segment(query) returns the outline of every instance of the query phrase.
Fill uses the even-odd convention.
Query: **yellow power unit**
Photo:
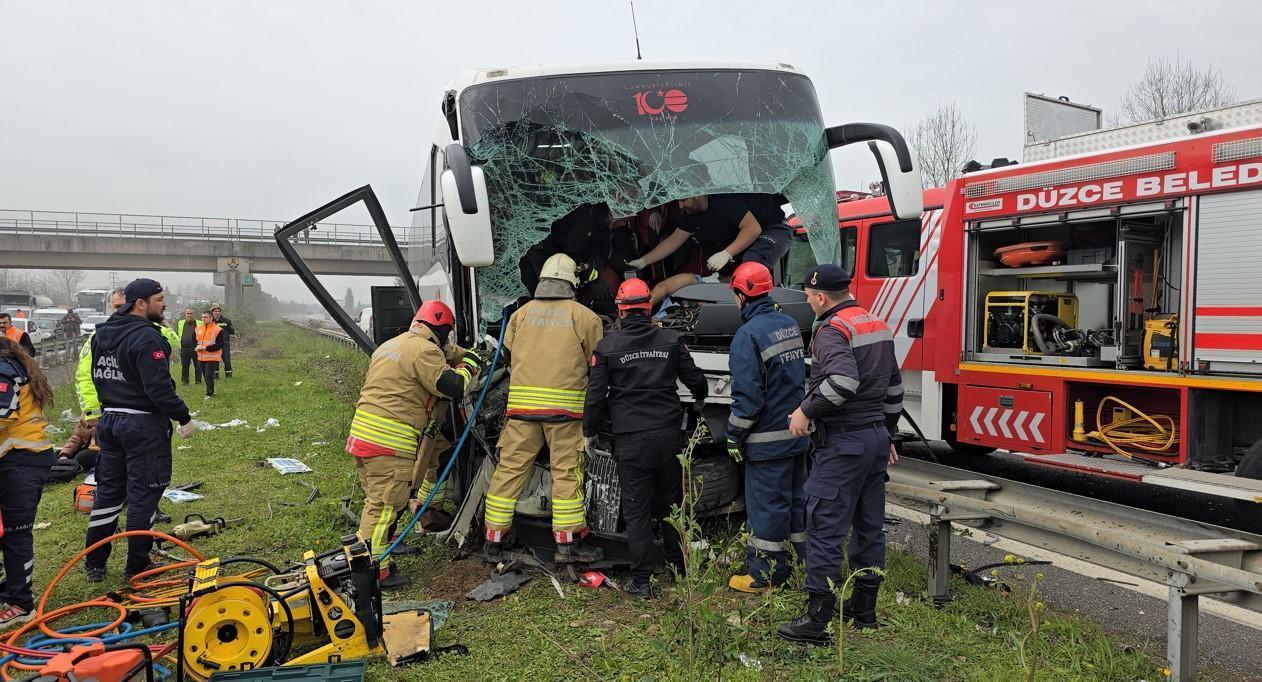
[[[1143,368],[1162,371],[1172,371],[1177,369],[1178,364],[1176,339],[1178,331],[1178,320],[1176,314],[1156,316],[1146,321],[1143,342]]]
[[[1072,328],[1077,328],[1078,312],[1078,299],[1073,293],[1038,291],[997,291],[986,294],[984,338],[983,343],[985,349],[1018,350],[1028,354],[1042,354],[1034,340],[1032,329],[1036,315],[1052,315],[1062,320]],[[1051,328],[1044,327],[1045,338]]]

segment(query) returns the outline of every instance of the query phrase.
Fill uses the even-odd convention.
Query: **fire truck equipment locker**
[[[1197,259],[1193,331],[1194,369],[1202,372],[1262,374],[1262,263],[1262,189],[1203,196],[1198,199]]]

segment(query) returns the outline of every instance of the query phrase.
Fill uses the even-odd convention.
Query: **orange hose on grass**
[[[150,530],[131,530],[113,534],[80,551],[65,564],[50,583],[46,586],[36,607],[37,620],[32,622],[40,623],[39,627],[46,635],[56,638],[71,637],[57,632],[45,626],[43,618],[48,601],[56,586],[77,563],[93,551],[123,537],[147,536],[171,542],[187,552],[198,562],[203,559],[200,553],[187,543],[167,534]],[[103,630],[95,630],[88,633],[77,633],[72,637],[96,637],[118,626],[114,624]],[[72,605],[58,610],[71,609],[79,605]],[[14,638],[10,636],[9,643],[14,643]],[[113,605],[115,602],[105,602]],[[139,575],[145,575],[148,571]]]

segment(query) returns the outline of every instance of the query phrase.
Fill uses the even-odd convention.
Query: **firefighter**
[[[731,576],[729,587],[740,592],[759,593],[786,582],[791,569],[790,544],[801,558],[805,558],[805,500],[803,492],[810,441],[808,437],[796,436],[786,428],[787,419],[803,400],[806,377],[805,350],[797,322],[778,308],[769,295],[773,288],[771,272],[762,263],[745,262],[735,270],[731,283],[744,323],[733,337],[729,359],[732,379],[732,402],[726,430],[727,451],[737,462],[748,460],[744,468],[747,521],[747,574]]]
[[[602,325],[595,313],[573,300],[578,281],[574,259],[560,252],[549,257],[543,265],[533,298],[510,316],[504,339],[505,360],[512,366],[505,423],[499,437],[500,456],[485,501],[486,544],[483,551],[488,562],[499,563],[506,533],[511,529],[517,498],[529,479],[532,466],[543,444],[548,446],[550,458],[553,537],[557,545],[555,560],[562,563],[599,561],[604,553],[582,541],[587,534],[582,486],[584,401],[588,382],[588,362],[603,334]]]
[[[836,611],[835,589],[842,585],[843,545],[851,534],[847,555],[852,570],[885,569],[884,517],[886,468],[898,460],[892,441],[902,409],[903,387],[891,332],[885,322],[858,305],[848,291],[850,276],[842,267],[825,263],[809,270],[804,287],[810,307],[817,317],[816,330],[811,346],[812,361],[806,397],[790,418],[790,430],[796,435],[808,435],[813,423],[815,448],[810,472],[806,482],[807,605],[805,614],[779,628],[780,637],[793,641],[821,644],[830,641],[826,628]],[[875,608],[882,575],[867,571],[854,579],[854,593],[844,608],[845,616],[861,629],[877,628]]]
[[[127,509],[127,530],[150,530],[158,513],[158,504],[171,478],[171,421],[178,422],[181,437],[191,437],[195,429],[188,408],[178,394],[169,367],[170,345],[154,324],[161,322],[166,300],[160,283],[143,277],[126,285],[123,307],[95,330],[90,342],[92,378],[103,412],[98,424],[97,436],[101,451],[96,471],[97,490],[87,529],[85,546],[90,546],[114,533],[124,505]],[[151,567],[149,553],[153,543],[152,537],[130,536],[124,578],[128,580]],[[90,553],[84,562],[88,582],[104,581],[111,548],[108,544]]]
[[[381,554],[389,545],[395,523],[408,505],[414,466],[423,431],[438,400],[463,398],[481,363],[479,356],[450,342],[455,320],[452,310],[442,301],[430,300],[419,308],[409,330],[383,343],[373,353],[352,421],[345,451],[354,457],[357,476],[366,497],[358,532],[374,553]],[[409,578],[390,572],[390,557],[381,560],[381,586],[388,591],[409,585]]]
[[[626,592],[641,599],[651,597],[653,525],[660,522],[664,552],[668,563],[682,572],[683,558],[678,532],[668,523],[661,523],[673,506],[682,502],[681,467],[677,458],[683,445],[681,427],[683,412],[676,385],[679,380],[692,392],[694,410],[699,413],[707,395],[707,380],[696,366],[678,331],[658,328],[650,318],[650,287],[637,277],[624,281],[615,296],[621,325],[598,343],[591,361],[583,424],[585,443],[592,444],[607,418],[612,418],[614,456],[620,483],[621,505],[632,564],[631,579],[623,586]]]

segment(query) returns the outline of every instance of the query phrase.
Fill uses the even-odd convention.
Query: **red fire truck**
[[[853,273],[852,293],[894,329],[911,413],[928,438],[945,440],[958,450],[1008,450],[1040,463],[1261,502],[1262,486],[1247,478],[1262,478],[1262,171],[1262,125],[1198,133],[1192,125],[1177,139],[979,170],[925,193],[921,220],[895,221],[882,197],[839,203],[842,261]]]

